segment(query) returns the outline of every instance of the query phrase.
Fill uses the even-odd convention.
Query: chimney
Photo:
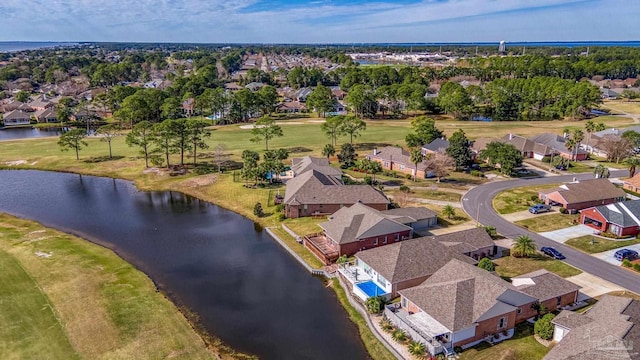
[[[373,151],[373,155],[376,156],[378,152],[377,151],[377,147],[374,147]]]
[[[511,133],[509,133],[509,140],[512,140],[513,138],[513,134]]]

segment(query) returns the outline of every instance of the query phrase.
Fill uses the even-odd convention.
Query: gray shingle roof
[[[525,274],[512,278],[512,282],[517,286],[517,289],[542,301],[551,299],[574,292],[577,292],[581,287],[557,275],[546,270],[540,270]],[[523,285],[518,285],[519,283]]]
[[[492,273],[456,259],[452,259],[419,286],[399,291],[399,293],[450,330],[457,331],[472,326],[475,322],[507,313],[513,311],[518,307],[534,302],[536,299],[518,291],[514,286]]]
[[[292,169],[296,176],[310,170],[315,170],[325,175],[339,177],[343,174],[341,170],[330,166],[330,161],[326,158],[319,158],[308,156],[292,159]]]
[[[360,203],[356,203],[349,207],[343,207],[332,215],[329,221],[318,224],[324,230],[326,235],[340,244],[350,243],[361,239],[380,236],[405,231],[411,231],[410,227],[386,217],[379,211]],[[393,239],[388,239],[388,241],[393,241]]]
[[[360,201],[366,204],[387,204],[390,202],[383,193],[368,185],[343,185],[340,181],[333,177],[325,175],[318,171],[314,170],[310,170],[287,181],[284,200],[285,205],[294,203],[303,204],[340,204],[349,205]]]
[[[369,154],[365,156],[369,159],[379,159],[383,161],[387,161],[392,162],[395,164],[402,164],[406,166],[406,167],[415,168],[415,164],[410,161],[411,154],[403,148],[394,146],[388,146],[378,150],[374,150],[375,154]],[[423,161],[422,163],[418,164],[418,170],[426,170],[428,166],[427,162]]]
[[[438,138],[427,144],[423,145],[421,149],[436,152],[442,150],[446,150],[449,146],[450,145],[449,141],[443,138]]]
[[[483,228],[474,228],[460,231],[436,236],[429,237],[440,242],[444,245],[453,248],[462,253],[472,252],[483,248],[492,246],[495,244],[493,240]]]
[[[4,115],[2,119],[4,120],[23,119],[28,119],[30,118],[30,114],[26,112],[24,112],[20,110],[15,110],[4,114]]]
[[[401,223],[406,224],[412,223],[426,219],[437,218],[437,213],[425,207],[409,207],[405,208],[399,208],[391,209],[381,212],[386,216]]]
[[[439,243],[423,237],[404,241],[362,251],[356,253],[355,257],[364,262],[388,280],[393,283],[409,280],[431,275],[452,259],[456,259],[471,264],[476,264],[476,261],[450,248],[443,246]]]
[[[572,151],[566,148],[566,139],[561,136],[555,134],[549,133],[544,133],[529,138],[536,143],[543,144],[557,151],[564,153],[570,154]],[[587,152],[581,149],[577,149],[577,154],[586,154]],[[573,150],[573,153],[576,154],[576,150]]]
[[[601,136],[609,135],[620,136],[625,132],[629,131],[633,131],[640,132],[640,126],[629,126],[631,127],[619,128],[611,128],[607,129],[597,132],[592,133],[592,136],[603,137]]]
[[[627,298],[606,295],[587,312],[580,314],[570,314],[562,313],[553,321],[571,330],[544,358],[545,360],[586,359],[608,360],[613,359],[640,359],[639,345],[640,341],[640,301]],[[584,318],[577,321],[577,317]]]
[[[624,227],[640,226],[640,200],[634,200],[630,201],[625,201],[596,207],[597,211],[601,213],[604,218],[607,219],[607,222],[615,224]],[[587,212],[588,209],[582,210]]]

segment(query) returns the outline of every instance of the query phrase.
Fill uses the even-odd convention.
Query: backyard
[[[516,326],[514,336],[510,339],[495,345],[490,345],[485,342],[459,353],[459,360],[493,360],[497,359],[508,360],[515,360],[519,359],[536,360],[542,359],[550,350],[541,344],[534,338],[533,331],[533,325],[525,322]]]

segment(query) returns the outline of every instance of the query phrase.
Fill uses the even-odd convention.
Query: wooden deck
[[[336,261],[339,256],[339,251],[331,243],[322,233],[317,233],[319,234],[308,235],[304,237],[304,243],[307,248],[317,257],[326,264],[331,264]]]

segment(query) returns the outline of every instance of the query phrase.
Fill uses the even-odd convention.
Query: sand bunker
[[[5,162],[6,165],[11,166],[16,166],[25,164],[28,162],[25,160],[17,160],[15,161]]]

